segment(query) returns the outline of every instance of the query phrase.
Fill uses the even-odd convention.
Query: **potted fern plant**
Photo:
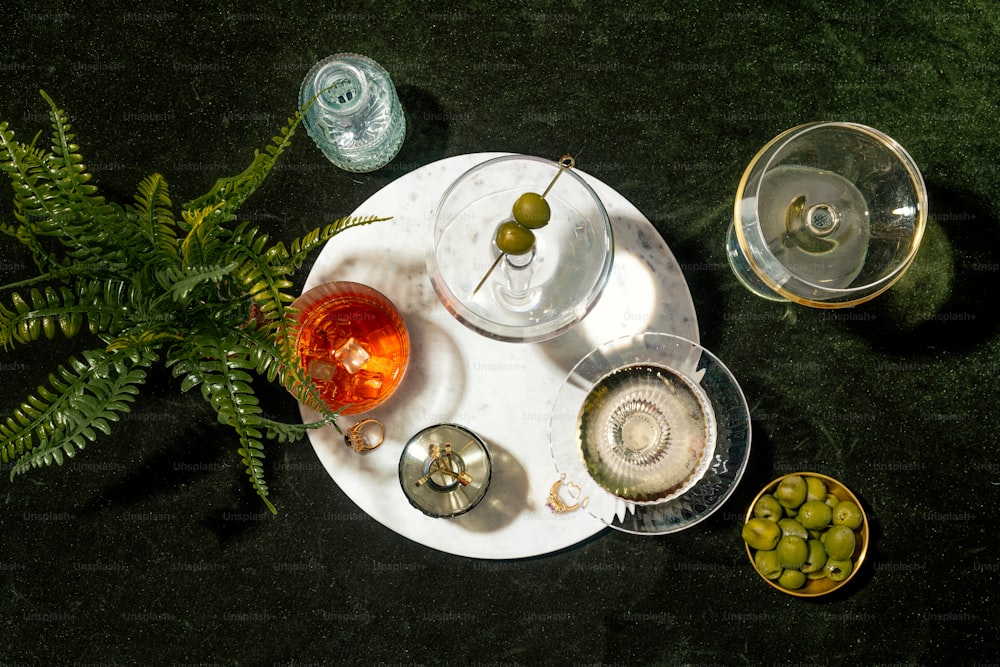
[[[252,487],[273,514],[263,466],[265,440],[285,442],[301,438],[308,429],[336,423],[337,415],[324,404],[293,351],[294,319],[290,276],[320,245],[347,228],[376,221],[374,217],[340,219],[287,243],[271,241],[258,227],[236,220],[235,212],[260,185],[288,146],[303,116],[297,111],[240,175],[219,179],[206,194],[182,206],[175,216],[166,180],[156,173],[140,181],[133,202],[121,204],[106,200],[91,182],[67,116],[43,90],[51,121],[51,148],[16,141],[6,122],[0,122],[0,167],[13,185],[14,221],[0,221],[0,230],[30,249],[38,274],[0,287],[0,344],[9,351],[46,337],[88,335],[93,347],[69,357],[0,424],[0,460],[11,465],[11,479],[38,466],[62,463],[102,435],[108,436],[123,414],[129,412],[152,364],[163,363],[179,381],[182,392],[198,388],[221,422],[235,429],[238,451]],[[289,424],[266,418],[251,384],[255,377],[280,383],[322,416],[318,422]]]

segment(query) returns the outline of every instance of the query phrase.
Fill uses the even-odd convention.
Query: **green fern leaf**
[[[183,267],[202,266],[215,263],[216,255],[220,242],[217,232],[219,225],[224,221],[220,209],[222,204],[216,204],[193,209],[186,209],[182,211],[182,217],[188,227],[188,231],[181,243],[181,261]]]
[[[299,361],[297,354],[289,343],[293,338],[277,338],[271,333],[276,325],[272,322],[262,326],[257,326],[252,323],[242,329],[234,331],[234,335],[242,339],[242,346],[248,350],[248,358],[256,372],[266,377],[269,382],[277,381],[283,386],[300,402],[322,415],[316,426],[332,424],[340,430],[336,422],[340,412],[331,410]],[[290,321],[286,326],[295,328]]]
[[[5,225],[2,231],[13,236],[30,249],[38,268],[43,271],[61,267],[61,262],[38,240],[35,229],[37,222],[54,218],[60,208],[51,183],[46,177],[42,165],[45,155],[43,150],[14,141],[14,132],[6,130],[8,124],[0,124],[0,169],[6,173],[14,190],[14,214],[19,226]]]
[[[252,486],[273,514],[276,510],[268,498],[269,492],[264,476],[263,462],[264,448],[260,441],[264,434],[258,427],[262,411],[251,386],[252,376],[247,372],[256,368],[249,349],[236,334],[239,330],[220,329],[214,321],[204,321],[176,348],[171,351],[166,362],[176,377],[183,376],[182,389],[186,391],[199,386],[203,396],[216,413],[219,422],[233,428],[239,437],[240,446],[238,450]]]
[[[105,350],[109,352],[115,352],[127,349],[145,347],[156,349],[165,344],[169,344],[183,339],[183,336],[172,329],[159,328],[154,325],[150,327],[137,327],[109,340],[106,346]]]
[[[231,256],[242,263],[234,275],[247,294],[258,306],[262,314],[278,324],[276,334],[279,339],[288,339],[292,336],[284,308],[296,298],[287,291],[294,285],[288,278],[304,261],[311,251],[345,229],[386,219],[373,216],[341,219],[291,242],[291,253],[281,242],[266,247],[267,236],[259,233],[259,229],[244,223],[238,226],[225,241],[232,250]]]
[[[294,301],[294,297],[286,291],[293,287],[293,283],[285,277],[286,271],[272,265],[274,255],[280,251],[279,246],[273,246],[270,250],[266,249],[267,236],[260,234],[258,228],[249,226],[245,223],[237,227],[227,240],[227,244],[231,249],[230,257],[241,264],[233,274],[236,282],[251,301],[255,303],[263,316],[268,317],[278,323],[278,336],[283,337],[290,335],[284,319],[279,316],[281,307]]]
[[[0,169],[6,172],[14,188],[15,217],[20,224],[16,227],[7,226],[3,229],[30,248],[36,263],[42,272],[59,270],[76,261],[98,264],[117,264],[136,259],[134,255],[139,248],[134,227],[128,224],[124,211],[120,206],[107,203],[90,181],[92,177],[86,170],[67,117],[45,92],[40,91],[50,108],[52,127],[52,150],[46,151],[33,144],[27,145],[16,143],[11,132],[0,132]]]
[[[303,119],[298,112],[288,119],[284,127],[280,128],[279,135],[274,137],[263,153],[257,150],[250,165],[241,173],[232,177],[220,178],[207,193],[183,206],[187,210],[196,210],[208,207],[217,207],[228,216],[234,215],[236,211],[256,190],[270,172],[281,155],[290,145],[296,129]]]
[[[65,286],[47,286],[43,289],[31,288],[27,299],[17,292],[10,294],[13,310],[0,305],[0,347],[9,348],[15,344],[24,344],[38,339],[43,336],[51,340],[58,331],[68,338],[76,335],[82,327],[84,320],[88,321],[92,333],[112,331],[120,325],[127,312],[127,290],[121,281],[84,281],[77,284],[74,291]]]
[[[39,92],[50,107],[50,116],[52,128],[52,142],[51,153],[47,162],[52,170],[53,180],[70,207],[88,208],[96,204],[104,204],[104,199],[97,194],[97,188],[88,183],[92,177],[86,170],[77,144],[73,143],[75,136],[71,132],[71,125],[68,117],[43,90]]]
[[[136,214],[143,234],[157,251],[164,262],[175,263],[180,259],[178,250],[177,227],[171,208],[172,203],[169,197],[167,181],[159,174],[153,174],[140,181],[135,198],[136,204],[132,209]]]
[[[210,282],[217,283],[238,268],[237,262],[232,262],[226,265],[200,266],[193,266],[183,269],[167,268],[157,272],[156,279],[175,302],[187,302],[193,290],[202,284]]]
[[[260,434],[256,438],[240,434],[241,447],[237,450],[246,468],[246,472],[252,486],[272,514],[277,514],[277,509],[269,499],[269,490],[266,483],[263,465],[264,454],[262,445],[259,440]]]
[[[135,350],[114,354],[96,350],[83,353],[83,360],[72,357],[49,377],[48,387],[41,386],[0,427],[0,458],[5,462],[14,462],[11,477],[37,466],[63,462],[63,455],[71,456],[97,437],[96,430],[110,431],[110,423],[118,421],[119,415],[128,411],[146,377],[145,369],[157,360],[157,354],[151,350]]]
[[[383,217],[371,216],[347,217],[339,219],[321,228],[316,229],[292,241],[289,247],[288,256],[286,261],[289,267],[293,271],[301,267],[311,252],[328,241],[335,236],[349,228],[391,219]]]
[[[133,200],[124,207],[105,201],[85,166],[68,116],[43,92],[51,118],[49,149],[39,145],[40,132],[30,143],[18,142],[6,123],[0,123],[0,168],[13,186],[14,222],[0,225],[0,231],[26,245],[39,269],[39,275],[20,277],[0,290],[0,344],[8,347],[58,335],[75,336],[86,326],[105,347],[68,358],[0,424],[0,459],[14,463],[14,476],[36,466],[64,462],[102,434],[109,434],[121,414],[128,411],[159,349],[184,392],[198,388],[220,422],[234,429],[240,441],[237,450],[253,488],[274,513],[265,476],[265,439],[288,443],[312,429],[336,423],[339,413],[328,408],[291,345],[295,332],[291,276],[319,246],[347,228],[384,219],[373,216],[338,220],[286,244],[272,241],[255,226],[234,223],[237,209],[257,190],[289,146],[302,117],[296,112],[239,175],[218,180],[209,192],[184,206],[175,218],[166,181],[158,173],[141,180]],[[284,424],[266,417],[254,391],[253,380],[261,375],[288,388],[299,401],[320,412],[319,420],[309,424]]]
[[[52,151],[45,155],[40,165],[44,170],[44,176],[52,182],[60,203],[49,220],[41,221],[37,232],[54,237],[65,247],[66,255],[80,260],[119,263],[129,260],[129,251],[136,248],[135,230],[127,223],[122,207],[107,203],[95,186],[89,183],[93,176],[86,169],[67,116],[44,91],[39,91],[49,105],[52,130]]]

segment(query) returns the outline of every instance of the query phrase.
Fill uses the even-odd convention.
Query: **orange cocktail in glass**
[[[358,283],[342,281],[323,284],[305,292],[292,305],[298,312],[299,325],[296,346],[301,361],[328,406],[347,415],[366,412],[383,403],[399,385],[408,364],[409,342],[407,330],[397,309],[384,295],[372,288]]]

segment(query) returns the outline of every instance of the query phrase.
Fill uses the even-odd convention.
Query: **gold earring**
[[[589,502],[589,497],[585,498],[582,502],[576,502],[569,506],[560,496],[560,490],[565,480],[566,476],[564,472],[557,481],[551,487],[545,504],[555,513],[563,513],[575,511],[581,507],[586,507]],[[571,482],[566,482],[566,487],[569,491],[571,497],[575,499],[579,497],[581,490],[579,486]]]

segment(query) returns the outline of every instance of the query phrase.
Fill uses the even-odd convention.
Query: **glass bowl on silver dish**
[[[732,374],[719,359],[695,342],[670,334],[650,332],[609,341],[589,353],[570,371],[556,398],[550,423],[552,452],[557,472],[580,488],[581,507],[613,528],[637,534],[663,534],[682,530],[702,521],[719,509],[736,488],[748,459],[751,435],[749,413],[743,393]]]

